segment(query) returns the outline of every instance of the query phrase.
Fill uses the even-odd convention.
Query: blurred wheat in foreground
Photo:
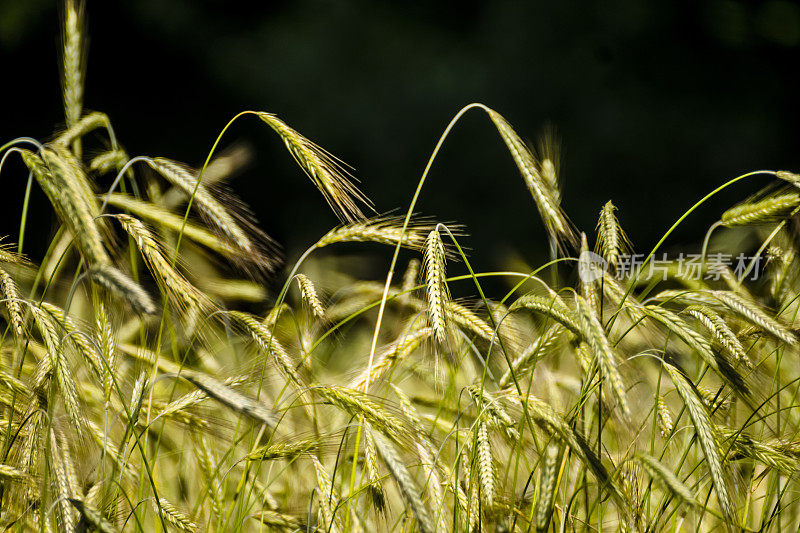
[[[371,205],[339,161],[271,113],[251,111],[279,136],[292,157],[344,223],[314,241],[299,259],[283,262],[275,243],[258,229],[242,203],[219,187],[249,156],[240,148],[213,154],[197,169],[155,154],[130,157],[116,139],[109,116],[83,112],[85,49],[83,5],[71,0],[65,4],[62,71],[65,129],[46,142],[20,137],[0,147],[4,179],[25,179],[4,162],[15,157],[27,166],[29,184],[44,191],[60,224],[42,258],[26,258],[28,195],[16,244],[7,239],[0,249],[0,289],[4,325],[0,363],[0,527],[24,531],[420,531],[796,531],[800,525],[800,353],[797,342],[799,176],[790,172],[758,172],[738,177],[725,185],[760,175],[768,188],[720,215],[693,261],[664,259],[662,247],[673,227],[650,253],[634,257],[612,201],[601,208],[596,235],[578,232],[561,208],[556,149],[551,137],[532,151],[502,115],[480,104],[465,107],[486,112],[506,145],[549,235],[550,264],[516,271],[474,272],[460,242],[463,228],[409,215],[404,217],[364,217]],[[357,280],[332,258],[350,242],[372,243],[395,251],[386,280]],[[488,295],[481,284],[489,277],[502,278],[509,292]]]

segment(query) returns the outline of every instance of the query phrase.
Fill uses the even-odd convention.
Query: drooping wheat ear
[[[616,268],[618,263],[619,256],[630,250],[630,242],[621,227],[615,214],[616,208],[610,200],[601,208],[599,220],[597,226],[597,246],[600,251],[607,262]]]
[[[722,390],[714,390],[710,388],[702,386],[695,386],[696,389],[700,397],[710,414],[714,414],[718,411],[727,411],[731,405],[731,399],[723,394]]]
[[[100,128],[104,128],[113,139],[113,130],[108,116],[104,113],[95,111],[85,115],[58,135],[52,142],[52,144],[61,147],[68,147],[81,137],[94,130]]]
[[[72,317],[64,313],[64,310],[57,306],[48,302],[41,302],[40,307],[52,317],[61,329],[68,337],[68,344],[76,347],[78,352],[84,359],[89,367],[98,378],[104,375],[104,366],[101,359],[101,356],[93,342],[92,336],[81,328]]]
[[[156,313],[157,309],[149,295],[136,283],[127,276],[113,266],[106,264],[100,264],[90,269],[88,272],[89,277],[96,283],[111,293],[129,303],[137,313],[145,315],[151,315]]]
[[[361,203],[371,209],[373,204],[352,182],[353,177],[341,162],[317,145],[297,132],[272,113],[260,112],[256,114],[279,135],[295,160],[324,196],[330,206],[342,221],[353,222],[365,218],[357,204]]]
[[[296,363],[292,361],[287,351],[272,334],[272,327],[263,323],[256,317],[247,313],[238,311],[231,311],[227,314],[237,323],[251,336],[263,353],[273,355],[280,369],[285,375],[293,380],[296,385],[302,388],[307,386],[306,381],[302,378],[298,372]]]
[[[247,232],[219,200],[214,197],[209,189],[202,183],[198,183],[197,172],[182,164],[165,158],[157,157],[148,160],[148,164],[163,177],[190,197],[194,195],[193,204],[209,222],[234,244],[246,253],[255,251],[256,247]]]
[[[718,427],[720,436],[724,439],[722,444],[726,448],[730,446],[731,451],[726,459],[731,462],[741,458],[747,458],[758,462],[787,476],[793,476],[800,472],[800,456],[797,442],[789,442],[777,439],[767,442],[762,442],[739,430]]]
[[[380,436],[376,436],[375,440],[377,449],[386,466],[397,484],[404,499],[413,512],[418,527],[421,533],[433,533],[437,531],[428,509],[423,502],[418,489],[411,477],[406,467],[391,444],[383,440]]]
[[[558,477],[558,461],[561,455],[561,448],[556,444],[551,443],[547,446],[539,472],[539,496],[536,503],[536,508],[535,523],[538,533],[543,533],[547,531],[551,517],[555,500]]]
[[[568,308],[560,298],[552,298],[540,296],[532,294],[522,296],[511,305],[510,310],[514,311],[518,309],[530,309],[541,313],[560,324],[576,336],[582,336],[581,329],[576,316],[574,312]]]
[[[300,517],[296,516],[269,510],[261,510],[250,516],[267,526],[278,530],[289,531],[303,531],[308,530],[308,527]]]
[[[179,272],[173,267],[165,255],[157,239],[147,226],[139,220],[129,215],[119,214],[115,216],[125,231],[131,236],[154,277],[165,287],[167,292],[175,302],[187,309],[195,307],[202,310],[209,310],[214,306],[208,297],[193,285]]]
[[[625,386],[616,364],[616,359],[602,325],[599,320],[594,309],[588,304],[584,298],[578,295],[576,299],[579,323],[583,337],[592,349],[592,351],[604,378],[608,380],[613,395],[626,417],[630,415]]]
[[[706,409],[691,383],[685,375],[675,367],[665,362],[664,367],[667,371],[686,407],[703,451],[712,481],[723,516],[732,523],[735,516],[735,510],[732,503],[727,486],[718,444],[715,434],[715,429],[710,419]]]
[[[498,382],[499,387],[503,389],[510,385],[513,380],[511,374],[518,375],[544,354],[546,350],[555,344],[558,339],[564,332],[564,328],[557,323],[550,327],[538,338],[530,341],[530,343],[512,362],[511,367],[507,369]]]
[[[339,497],[326,470],[317,457],[312,455],[311,459],[314,466],[317,479],[317,483],[320,490],[318,498],[320,507],[320,513],[326,531],[336,532],[344,529],[340,513],[336,512],[336,504],[338,503]]]
[[[63,43],[63,58],[62,87],[64,107],[67,126],[72,126],[79,120],[82,112],[85,73],[84,64],[85,59],[84,38],[84,6],[82,1],[74,0],[67,0],[64,16]]]
[[[493,328],[482,319],[475,313],[466,307],[458,303],[448,299],[446,302],[446,315],[448,320],[470,331],[488,342],[496,341]]]
[[[793,346],[797,343],[797,339],[793,333],[783,324],[776,319],[769,316],[764,312],[758,304],[730,291],[724,291],[714,290],[711,294],[741,317],[756,326],[769,333],[786,344]]]
[[[720,221],[724,226],[731,227],[772,222],[782,218],[800,205],[800,194],[795,192],[773,195],[757,201],[750,201],[729,209],[722,214]]]
[[[599,485],[609,492],[621,512],[627,514],[630,508],[630,504],[616,482],[611,476],[592,446],[586,441],[585,437],[574,428],[552,407],[546,402],[531,395],[520,396],[516,394],[512,394],[507,397],[526,405],[533,420],[546,434],[557,438],[566,444],[572,452],[581,458],[584,463],[597,479]]]
[[[210,397],[234,411],[248,416],[274,429],[277,424],[277,418],[272,410],[268,408],[260,401],[245,395],[207,375],[192,370],[184,369],[180,373],[185,379],[204,392]]]
[[[73,234],[77,240],[80,250],[90,266],[101,263],[110,263],[110,259],[103,244],[103,239],[94,218],[97,214],[96,207],[87,196],[82,180],[77,179],[68,163],[52,150],[46,148],[42,152],[42,158],[32,152],[21,149],[20,153],[27,167],[31,171],[61,220]],[[88,195],[94,198],[94,194],[89,191]]]
[[[192,431],[192,439],[195,445],[194,451],[195,456],[206,483],[206,487],[211,501],[212,510],[215,516],[220,517],[223,511],[223,504],[224,492],[222,484],[217,474],[217,462],[212,448],[209,443],[207,436],[199,431]]]
[[[576,241],[568,220],[558,204],[557,197],[548,181],[543,178],[533,155],[511,126],[500,114],[493,110],[488,110],[489,117],[495,125],[512,156],[536,204],[545,225],[551,235],[558,239],[565,239],[571,243]]]
[[[671,436],[674,426],[673,420],[668,407],[662,396],[657,397],[656,407],[658,424],[660,433],[665,439]]]
[[[739,340],[725,321],[718,313],[706,306],[690,306],[685,309],[686,313],[696,318],[712,335],[718,345],[728,352],[733,359],[744,364],[750,368],[754,365],[747,356],[744,348]]]
[[[378,383],[382,376],[399,362],[407,358],[419,345],[433,334],[432,328],[428,327],[424,327],[403,335],[388,345],[377,355],[369,373],[366,369],[351,382],[349,387],[358,390],[363,390],[368,380],[370,384]]]
[[[715,353],[707,339],[688,324],[678,315],[662,307],[654,305],[646,305],[644,309],[648,316],[661,323],[691,348],[700,355],[704,362],[731,385],[734,390],[747,394],[747,387],[744,379],[724,356],[723,352]]]
[[[16,335],[21,338],[25,336],[24,316],[22,312],[22,307],[20,302],[21,298],[16,282],[13,279],[6,271],[0,268],[0,294],[5,301],[5,304],[9,314],[11,324],[12,324]]]
[[[116,527],[108,520],[104,517],[102,513],[82,500],[75,498],[70,498],[69,501],[74,508],[78,511],[83,519],[92,528],[100,533],[118,533]]]
[[[152,499],[152,506],[157,515],[160,514],[167,522],[180,531],[187,533],[195,533],[199,530],[198,526],[194,523],[186,513],[180,510],[170,502],[164,498],[159,497],[157,502]]]
[[[487,425],[485,421],[479,420],[476,434],[476,443],[478,472],[481,485],[481,491],[488,509],[494,507],[496,493],[494,463],[491,450]]]
[[[369,493],[373,504],[378,513],[382,513],[385,511],[386,499],[381,480],[378,464],[378,454],[374,436],[371,431],[366,431],[365,450],[365,467],[369,484]]]
[[[322,397],[325,402],[338,407],[342,409],[352,416],[363,416],[373,427],[399,444],[404,442],[405,438],[409,437],[409,432],[407,427],[401,420],[382,405],[377,403],[368,395],[360,391],[336,385],[318,385],[313,388],[314,393]]]
[[[635,456],[638,463],[640,464],[650,477],[666,489],[673,495],[679,499],[681,503],[694,507],[701,505],[692,490],[680,480],[676,474],[654,457],[645,453],[639,453]]]
[[[129,159],[128,153],[121,149],[107,151],[100,154],[91,159],[88,168],[91,172],[98,174],[105,174],[122,168]]]
[[[62,342],[61,337],[58,332],[58,328],[52,317],[40,307],[32,306],[31,310],[43,340],[48,353],[49,367],[54,370],[56,381],[65,410],[74,427],[78,432],[83,426],[83,415],[79,403],[79,398],[66,353],[67,342]]]
[[[301,291],[301,296],[304,302],[308,305],[315,317],[319,318],[323,318],[325,314],[325,311],[321,301],[318,296],[316,289],[312,281],[305,274],[298,274],[295,276]]]
[[[429,324],[433,330],[436,340],[443,345],[447,343],[446,305],[449,300],[449,291],[446,283],[444,246],[438,229],[434,229],[429,234],[425,242],[425,249],[423,259],[425,274]]]

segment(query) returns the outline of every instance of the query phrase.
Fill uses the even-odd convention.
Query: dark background
[[[200,165],[220,129],[238,110],[269,110],[350,164],[380,212],[407,207],[427,159],[447,122],[464,105],[478,100],[501,112],[526,140],[534,141],[548,121],[556,126],[563,141],[564,207],[579,228],[593,232],[599,208],[610,198],[618,205],[620,218],[639,252],[646,251],[689,206],[716,186],[741,173],[762,168],[800,170],[798,111],[800,6],[786,1],[643,2],[634,0],[583,2],[426,2],[306,1],[279,3],[182,0],[88,1],[89,55],[85,108],[108,112],[119,138],[131,155],[161,155]],[[451,135],[433,169],[419,206],[422,212],[467,224],[476,265],[484,270],[503,267],[513,253],[531,263],[539,263],[548,251],[537,211],[498,135],[485,115],[471,111]],[[0,62],[2,66],[0,136],[3,142],[22,134],[47,139],[63,119],[58,77],[59,3],[40,0],[0,0]],[[251,117],[234,126],[222,144],[247,139],[257,151],[256,163],[229,185],[253,207],[265,230],[286,246],[290,259],[337,222],[271,130]],[[735,187],[688,221],[671,242],[674,246],[696,243],[722,210],[767,182],[763,179]],[[24,168],[16,161],[3,170],[2,233],[15,237],[24,189]],[[33,215],[41,243],[52,229],[46,206],[40,202]]]

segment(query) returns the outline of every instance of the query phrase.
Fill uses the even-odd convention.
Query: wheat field
[[[319,531],[323,532],[795,531],[800,527],[800,372],[798,330],[800,174],[760,170],[729,179],[677,216],[660,241],[635,254],[611,200],[599,209],[597,227],[579,230],[562,209],[556,149],[548,139],[531,149],[503,115],[482,104],[467,105],[447,125],[402,215],[379,215],[345,165],[271,112],[245,111],[230,119],[197,169],[157,154],[130,156],[116,137],[110,116],[83,110],[86,29],[83,4],[66,0],[61,65],[64,120],[51,139],[16,138],[1,146],[0,170],[6,179],[26,179],[6,162],[17,158],[27,169],[28,191],[22,201],[21,226],[0,246],[0,288],[3,325],[0,380],[0,526],[12,531]],[[502,140],[521,177],[548,236],[549,263],[501,271],[475,272],[462,241],[469,228],[414,214],[429,172],[449,134],[465,113],[482,114]],[[239,120],[259,121],[279,138],[299,168],[293,179],[310,179],[341,222],[296,257],[286,257],[224,182],[248,157],[240,147],[226,148],[226,129]],[[768,186],[724,212],[698,243],[699,254],[666,254],[665,244],[674,230],[722,190],[756,179]],[[392,251],[385,279],[361,279],[333,259],[355,242]],[[50,236],[25,233],[32,187],[44,192],[58,225]],[[26,257],[25,245],[36,238],[48,241],[43,257]],[[486,294],[486,280],[508,288],[504,294]]]

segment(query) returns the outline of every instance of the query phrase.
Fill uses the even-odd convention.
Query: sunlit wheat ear
[[[631,415],[627,399],[626,388],[616,364],[616,359],[604,330],[594,310],[583,297],[577,295],[576,299],[579,324],[583,337],[590,346],[604,378],[608,381],[614,397],[626,417]]]
[[[428,509],[423,502],[418,489],[410,475],[408,470],[391,444],[376,435],[376,445],[378,452],[398,486],[401,494],[413,513],[419,529],[421,533],[433,533],[437,531],[435,524],[431,517]]]
[[[131,306],[138,314],[151,315],[156,313],[157,309],[149,295],[136,283],[116,268],[107,264],[101,264],[93,267],[88,270],[89,277],[98,285],[109,291],[113,295],[122,299],[131,305]]]
[[[434,229],[429,234],[425,242],[423,261],[425,273],[426,297],[428,308],[428,319],[436,340],[441,345],[447,345],[448,339],[446,317],[446,309],[449,298],[449,291],[446,283],[445,262],[445,252],[441,236],[438,229]]]
[[[21,298],[16,282],[13,279],[6,271],[0,268],[0,294],[5,301],[5,304],[9,314],[11,324],[12,324],[16,335],[21,338],[25,336],[24,316],[22,312],[22,307],[20,302]]]
[[[645,305],[644,310],[648,316],[665,326],[688,346],[701,356],[704,361],[737,392],[748,395],[748,388],[742,376],[724,356],[724,353],[714,351],[709,341],[702,335],[688,324],[678,315],[662,307],[654,305]]]
[[[573,334],[580,337],[582,334],[576,313],[566,307],[560,299],[529,294],[523,296],[518,299],[511,305],[510,310],[527,309],[533,310],[543,314],[547,317],[563,326]]]
[[[549,444],[546,449],[542,462],[539,467],[539,495],[536,504],[535,524],[538,532],[542,533],[546,532],[552,515],[553,507],[555,500],[558,477],[558,461],[561,455],[561,450],[559,446],[555,444]]]
[[[312,281],[305,274],[297,274],[295,277],[300,288],[302,299],[311,310],[313,314],[316,318],[324,318],[325,314],[325,311],[321,301],[318,296],[316,289]]]
[[[326,530],[332,532],[343,531],[343,525],[341,515],[338,511],[337,506],[339,498],[337,492],[332,484],[331,478],[320,461],[312,454],[311,459],[313,463],[317,479],[317,483],[320,490],[318,497],[321,518]]]
[[[169,260],[165,255],[156,237],[144,223],[130,215],[118,214],[116,218],[127,233],[131,236],[154,277],[160,282],[172,299],[186,309],[194,307],[204,310],[214,308],[210,299],[194,286],[179,272],[172,266]]]
[[[479,421],[476,433],[476,444],[478,473],[481,485],[481,490],[487,508],[492,508],[495,503],[496,489],[495,482],[494,461],[492,455],[487,425],[485,421]]]
[[[307,386],[305,380],[301,377],[296,368],[296,363],[292,361],[287,351],[273,335],[272,326],[259,321],[257,317],[244,312],[236,311],[229,311],[229,316],[251,336],[263,353],[274,356],[279,367],[284,374],[295,382],[295,384],[302,388]]]
[[[412,220],[403,232],[403,218],[390,216],[378,216],[369,219],[356,221],[334,228],[325,235],[314,245],[319,248],[337,243],[350,242],[373,242],[391,245],[401,244],[406,248],[420,251],[424,250],[426,234],[434,228],[431,224],[426,223],[425,219]],[[460,225],[450,229],[456,233],[460,233]]]
[[[560,240],[566,240],[572,244],[576,244],[576,238],[568,220],[558,204],[556,193],[552,190],[551,186],[541,174],[534,156],[510,125],[500,114],[492,110],[488,110],[489,115],[510,152],[535,202],[546,227],[553,237]]]
[[[620,255],[630,252],[630,242],[621,227],[615,214],[616,208],[610,200],[601,209],[597,227],[597,248],[603,256],[605,260],[616,268]]]
[[[404,443],[409,436],[409,431],[406,424],[382,405],[375,402],[372,397],[360,391],[341,386],[329,385],[319,385],[312,388],[313,392],[321,397],[325,402],[340,408],[352,416],[362,416],[375,429],[398,443]]]
[[[722,291],[716,290],[711,292],[712,295],[744,319],[764,330],[783,342],[792,346],[797,343],[797,339],[793,333],[783,324],[776,319],[769,316],[755,302],[749,301],[743,297],[729,291]]]
[[[152,501],[152,507],[157,516],[159,513],[171,525],[178,530],[185,533],[195,533],[200,530],[197,525],[192,521],[186,513],[180,510],[170,502],[164,498],[159,498],[158,502]]]
[[[209,222],[239,248],[246,252],[255,251],[256,247],[247,232],[226,208],[202,183],[198,183],[197,172],[182,164],[165,158],[158,157],[148,160],[149,165],[170,183],[179,188],[188,196],[193,198],[193,205],[207,218]]]
[[[708,468],[721,510],[724,517],[733,523],[735,512],[726,483],[718,444],[716,439],[714,427],[706,409],[688,378],[680,370],[665,362],[664,367],[667,371],[687,409],[705,457]]]
[[[700,504],[692,490],[682,481],[677,477],[675,473],[654,457],[645,453],[638,453],[635,458],[649,476],[663,487],[679,500],[683,504],[695,507],[699,506]]]
[[[80,407],[77,389],[67,357],[66,351],[68,344],[61,341],[62,335],[59,334],[59,328],[51,316],[41,308],[35,306],[30,309],[48,352],[49,366],[54,372],[63,405],[70,421],[76,430],[80,431],[83,426],[83,412]]]
[[[665,439],[670,437],[674,428],[674,424],[668,407],[662,396],[658,396],[656,404],[656,414],[660,433]]]
[[[709,331],[718,345],[726,351],[735,360],[751,368],[753,364],[747,356],[744,348],[739,340],[723,318],[713,310],[706,306],[690,306],[685,309],[686,313],[696,318],[705,329]]]
[[[756,201],[751,201],[729,209],[724,212],[720,220],[724,226],[731,227],[770,222],[780,219],[787,215],[794,209],[800,206],[800,194],[794,192],[789,193],[778,194]]]
[[[273,114],[264,112],[260,112],[256,114],[278,134],[297,163],[322,193],[330,206],[342,221],[353,222],[365,218],[358,205],[360,203],[371,209],[372,205],[370,200],[352,183],[352,177],[341,162],[323,149],[304,137]]]
[[[66,0],[65,5],[63,36],[62,69],[62,90],[66,121],[68,126],[72,126],[79,120],[82,113],[85,71],[84,24],[84,6],[82,1],[76,0]]]
[[[76,186],[68,164],[54,151],[45,148],[42,152],[42,158],[30,151],[20,150],[23,160],[50,201],[62,222],[69,228],[76,238],[81,252],[90,266],[100,263],[111,263],[103,243],[103,239],[94,218],[96,214],[81,188]]]
[[[262,402],[238,392],[229,386],[217,380],[199,372],[183,369],[180,373],[185,379],[204,392],[210,397],[234,411],[246,415],[255,420],[264,424],[268,427],[274,429],[277,424],[277,418],[274,412]]]

